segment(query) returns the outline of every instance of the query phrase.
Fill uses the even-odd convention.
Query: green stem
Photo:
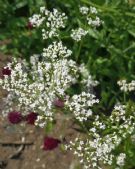
[[[83,42],[82,39],[79,45],[79,47],[76,57],[76,62],[77,62],[80,54]]]
[[[124,91],[123,95],[124,103],[126,103],[126,93]]]

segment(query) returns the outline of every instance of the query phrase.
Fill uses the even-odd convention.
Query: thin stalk
[[[77,62],[80,54],[83,42],[82,39],[80,42],[78,51],[76,57],[76,62]]]
[[[126,103],[126,92],[124,92],[123,95],[124,103]]]

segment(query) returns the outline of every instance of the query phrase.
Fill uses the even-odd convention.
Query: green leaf
[[[93,28],[89,28],[88,31],[89,35],[96,39],[100,38],[99,37],[97,32],[96,31],[95,32]]]
[[[28,3],[28,1],[26,0],[22,0],[24,1],[21,1],[15,4],[17,5],[14,6],[14,10],[21,8],[27,5]]]
[[[128,30],[129,33],[134,37],[135,37],[135,30]]]

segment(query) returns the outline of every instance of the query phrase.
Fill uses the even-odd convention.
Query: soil
[[[12,126],[6,122],[6,119],[2,119],[4,120],[1,120],[0,129],[0,169],[43,169],[41,168],[50,169],[74,169],[75,161],[71,153],[63,151],[60,146],[52,151],[44,151],[42,145],[43,145],[43,141],[45,134],[42,129],[31,126],[25,125],[25,127],[17,126]],[[60,138],[60,128],[56,126],[55,131],[58,133],[52,132],[50,135],[56,138]],[[74,131],[72,131],[68,129],[66,129],[66,133],[68,137],[72,137],[73,134],[74,136]],[[24,146],[23,143],[27,143]]]
[[[42,145],[43,145],[43,141],[46,134],[43,129],[33,126],[25,124],[17,125],[10,125],[6,118],[3,118],[0,114],[0,169],[55,169],[81,169],[78,165],[78,163],[71,153],[71,152],[64,151],[61,146],[61,145],[52,151],[44,151]],[[72,123],[71,120],[65,119],[64,121],[60,122],[61,121],[56,122],[56,127],[55,125],[54,130],[48,135],[50,136],[61,139],[65,137],[67,142],[72,139],[75,138],[76,134],[78,134],[75,130],[71,128]],[[6,56],[2,54],[0,54],[0,67],[2,68],[6,63],[6,62],[10,60],[10,56]],[[6,96],[7,92],[0,89],[0,111],[4,108],[2,103],[2,98]]]

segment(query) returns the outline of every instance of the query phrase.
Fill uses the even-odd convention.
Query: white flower
[[[30,64],[29,66],[25,60],[19,62],[15,59],[10,65],[12,73],[11,77],[6,77],[0,81],[0,85],[5,89],[9,91],[10,100],[8,96],[6,103],[9,105],[5,107],[8,109],[5,113],[7,113],[12,105],[14,108],[14,101],[19,109],[25,116],[29,111],[40,113],[40,117],[43,117],[37,119],[36,124],[42,127],[48,122],[46,121],[52,121],[54,115],[53,104],[54,100],[57,96],[62,97],[65,95],[66,90],[71,84],[75,82],[76,78],[76,74],[78,70],[76,63],[73,61],[68,59],[72,52],[65,46],[63,46],[62,42],[55,42],[47,47],[46,47],[40,60],[38,55],[33,55],[30,59]]]
[[[45,19],[45,17],[43,17],[39,14],[34,14],[31,18],[30,16],[30,20],[29,18],[31,24],[35,27],[39,27],[43,22]]]
[[[90,12],[93,14],[97,14],[98,13],[96,8],[91,6],[90,8]]]
[[[44,7],[40,7],[40,14],[35,14],[29,19],[33,26],[35,27],[44,26],[43,30],[42,28],[42,33],[43,39],[46,39],[54,37],[58,37],[59,36],[58,31],[60,28],[64,28],[65,27],[65,23],[67,19],[67,16],[63,13],[59,12],[58,10],[54,8],[52,12],[48,10]]]
[[[59,42],[53,42],[53,44],[49,45],[48,48],[44,48],[43,51],[43,57],[46,59],[48,59],[53,60],[51,61],[58,59],[56,60],[61,59],[68,58],[70,55],[71,57],[72,51],[68,49],[67,48],[65,45],[64,47],[61,41]]]
[[[97,17],[93,20],[91,17],[87,17],[88,25],[90,25],[94,27],[99,27],[102,23],[102,22],[99,17],[95,16]]]
[[[72,39],[73,39],[78,42],[79,41],[83,38],[81,37],[83,37],[89,32],[81,28],[77,28],[79,29],[72,29],[72,31],[71,35]]]
[[[71,151],[76,151],[76,154],[81,161],[83,162],[84,168],[89,168],[92,166],[96,166],[97,168],[101,168],[100,166],[100,162],[111,166],[114,161],[116,161],[116,165],[120,168],[124,166],[125,164],[126,154],[122,153],[119,154],[119,156],[114,155],[114,153],[113,153],[122,142],[123,138],[125,140],[130,135],[128,134],[132,135],[135,133],[133,133],[135,126],[135,118],[132,113],[132,111],[131,112],[126,112],[126,106],[121,104],[117,104],[114,109],[111,116],[107,118],[104,119],[97,115],[93,116],[94,120],[95,121],[91,122],[91,127],[92,126],[89,131],[89,138],[82,140],[82,138],[78,138],[68,146],[71,147]],[[117,114],[114,113],[118,111],[118,116],[119,120],[117,122],[116,120]],[[121,116],[126,116],[125,119],[120,121]],[[109,130],[110,130],[110,132],[106,134],[104,133]],[[82,156],[80,156],[80,155],[80,150],[81,148]],[[131,111],[133,107],[130,107]],[[85,142],[82,145],[81,142]],[[112,131],[109,129],[113,129]]]
[[[120,80],[116,83],[120,86],[120,90],[126,92],[128,92],[135,91],[135,80],[133,80],[129,83],[124,79],[125,80]]]
[[[88,14],[89,10],[89,8],[85,6],[83,6],[79,8],[81,13],[81,14],[86,15]]]
[[[90,8],[83,6],[85,7],[80,7],[80,12],[82,15],[86,15],[86,19],[88,24],[89,25],[95,28],[101,26],[99,25],[103,24],[103,21],[97,16],[98,12],[96,8],[91,6],[90,7]]]
[[[79,68],[79,70],[83,78],[82,78],[81,82],[84,87],[85,85],[85,90],[90,93],[94,92],[93,91],[93,87],[97,86],[99,83],[98,81],[94,80],[94,79],[90,74],[88,70],[86,68],[84,64],[81,64]]]
[[[69,108],[71,112],[72,111],[74,114],[75,118],[79,120],[79,121],[83,121],[87,120],[88,117],[92,116],[92,110],[90,109],[94,104],[99,102],[98,99],[95,99],[95,95],[88,93],[83,92],[79,95],[72,95],[74,96],[70,99],[72,100],[67,100],[66,104]]]
[[[125,162],[126,154],[124,153],[123,153],[119,154],[119,156],[117,158],[117,163],[116,161],[117,165],[122,166],[124,166]]]

